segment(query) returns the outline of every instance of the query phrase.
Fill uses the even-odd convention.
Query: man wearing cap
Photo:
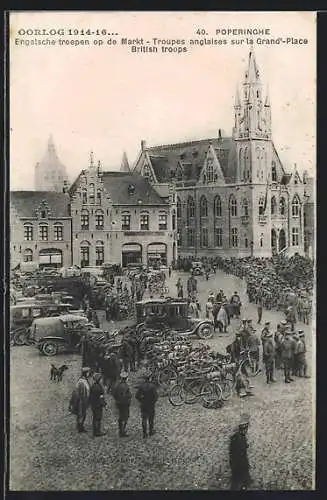
[[[265,340],[263,344],[263,362],[265,366],[266,372],[266,378],[267,384],[271,383],[275,381],[273,377],[274,373],[275,346],[272,338],[273,336],[272,332],[267,332]]]
[[[231,305],[232,303],[233,308],[233,312],[236,318],[239,318],[240,314],[241,302],[240,298],[236,291],[235,291],[230,300]]]
[[[247,439],[247,435],[249,424],[249,415],[243,415],[239,424],[238,429],[230,438],[229,447],[229,458],[231,470],[231,490],[247,490],[251,482],[251,479],[249,471],[249,465],[247,453],[248,446]]]
[[[289,383],[293,381],[291,377],[290,378],[293,359],[293,344],[292,333],[288,328],[285,333],[285,338],[281,345],[281,358],[284,368],[285,383]]]
[[[298,332],[299,340],[297,344],[296,353],[298,369],[298,376],[308,378],[310,377],[307,374],[306,350],[306,348],[304,330],[299,330]]]
[[[268,321],[266,321],[263,330],[262,328],[261,337],[262,346],[264,346],[264,343],[266,339],[267,339],[270,334],[269,330],[270,324],[270,322]]]
[[[260,341],[256,334],[254,329],[250,329],[248,333],[246,341],[246,346],[249,350],[252,359],[254,360],[255,364],[255,371],[256,373],[259,369],[260,349]]]
[[[77,408],[77,428],[78,432],[86,432],[86,429],[84,428],[84,424],[86,417],[87,410],[89,405],[90,389],[89,381],[88,380],[90,376],[91,369],[88,367],[83,367],[81,376],[76,385],[76,391],[78,399]]]
[[[257,293],[257,309],[258,319],[257,323],[260,324],[261,324],[263,309],[263,302],[262,291],[259,289]]]
[[[147,423],[149,423],[149,434],[151,437],[154,433],[154,427],[155,405],[158,398],[157,390],[155,386],[150,380],[150,376],[149,372],[144,374],[144,380],[139,387],[136,393],[135,398],[139,401],[140,405],[142,422],[143,438],[148,438],[147,427]]]
[[[275,349],[275,367],[278,371],[281,367],[281,345],[284,339],[284,335],[281,324],[277,324],[277,329],[274,335]]]
[[[102,377],[100,373],[95,373],[93,376],[94,382],[90,390],[90,405],[92,410],[93,418],[93,436],[97,437],[105,435],[105,433],[101,431],[101,424],[103,413],[103,408],[107,405],[104,396],[104,389],[101,382]]]
[[[129,387],[127,383],[128,374],[126,372],[122,372],[120,377],[121,379],[120,381],[113,390],[112,394],[115,400],[119,416],[118,415],[119,437],[127,437],[126,428],[127,422],[129,418],[129,412],[131,401],[132,395]]]

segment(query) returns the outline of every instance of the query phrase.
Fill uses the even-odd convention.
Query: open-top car
[[[187,299],[163,298],[165,299],[147,299],[136,302],[136,314],[137,322],[136,331],[139,332],[142,330],[160,330],[168,329],[172,332],[182,336],[195,335],[202,339],[207,339],[213,337],[214,327],[213,322],[208,319],[193,318],[189,316],[189,308]]]

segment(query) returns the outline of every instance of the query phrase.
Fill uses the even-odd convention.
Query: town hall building
[[[305,252],[304,208],[310,196],[312,203],[313,191],[309,186],[307,172],[301,177],[296,168],[288,173],[282,163],[272,137],[271,106],[268,93],[264,94],[259,71],[253,50],[249,56],[241,91],[236,93],[234,108],[234,125],[231,137],[225,137],[219,129],[217,137],[195,141],[149,147],[143,139],[133,172],[143,175],[157,191],[174,186],[176,190],[176,200],[178,239],[178,255],[183,256],[196,256],[200,257],[217,255],[235,257],[257,256],[266,257],[283,252],[288,255]]]

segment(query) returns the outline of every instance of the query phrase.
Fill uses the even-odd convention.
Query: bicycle
[[[240,352],[240,365],[239,369],[247,376],[252,378],[253,377],[257,376],[261,371],[257,360],[251,356],[251,352],[248,350],[244,350]]]

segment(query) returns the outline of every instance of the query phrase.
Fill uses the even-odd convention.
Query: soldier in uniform
[[[293,345],[292,334],[290,330],[286,330],[285,334],[285,338],[281,345],[281,358],[284,368],[285,383],[289,383],[293,381],[293,380],[290,375],[291,375],[291,371],[293,356]]]
[[[241,302],[240,298],[236,291],[235,291],[230,300],[231,305],[232,303],[233,308],[233,312],[236,318],[239,318],[240,314]]]
[[[132,360],[133,354],[133,349],[129,343],[127,338],[123,336],[120,352],[120,356],[122,360],[123,364],[123,367],[124,371],[128,372]]]
[[[284,334],[282,328],[280,324],[277,324],[277,329],[274,335],[275,349],[276,353],[275,354],[275,367],[278,371],[281,367],[281,345],[284,339]]]
[[[306,350],[305,337],[303,329],[298,331],[299,338],[299,342],[297,346],[296,355],[298,359],[298,364],[299,376],[302,377],[309,378],[307,371]]]
[[[263,363],[265,364],[267,384],[268,384],[275,381],[273,377],[274,373],[275,346],[272,337],[273,336],[272,332],[267,332],[265,340],[263,344]]]
[[[257,309],[258,319],[257,323],[260,324],[261,324],[263,309],[263,301],[262,292],[260,291],[258,291],[257,302]]]
[[[243,415],[237,431],[231,436],[229,444],[229,459],[231,470],[231,490],[247,490],[251,483],[251,479],[249,471],[249,463],[247,453],[248,446],[247,439],[247,435],[249,424],[249,415]]]
[[[264,346],[264,343],[267,338],[270,334],[269,330],[270,324],[270,322],[268,321],[266,321],[263,330],[262,328],[261,337],[262,346]]]
[[[82,369],[82,374],[76,385],[77,403],[77,410],[76,414],[77,418],[77,428],[78,432],[86,432],[86,429],[84,428],[84,424],[86,417],[87,410],[89,406],[90,391],[90,387],[89,380],[91,369],[85,366]]]
[[[260,342],[254,330],[250,330],[247,337],[247,347],[249,350],[251,357],[251,358],[255,360],[255,371],[258,371],[259,367],[260,349],[259,351],[260,346]]]
[[[122,372],[120,377],[121,379],[112,392],[116,405],[118,411],[118,415],[119,437],[127,437],[126,428],[127,422],[129,418],[129,413],[132,395],[129,387],[127,382],[128,376],[127,372]]]
[[[135,398],[139,401],[140,405],[142,422],[143,438],[148,438],[147,423],[149,423],[149,436],[152,436],[154,433],[154,427],[155,405],[158,398],[157,390],[155,386],[150,380],[150,374],[145,372],[144,376],[144,380],[139,387],[136,393]]]
[[[92,412],[93,418],[93,436],[97,437],[105,435],[105,432],[101,432],[101,422],[103,414],[103,408],[107,405],[104,396],[104,389],[101,383],[102,377],[100,373],[96,373],[93,377],[94,378],[94,382],[90,390],[90,404]]]

